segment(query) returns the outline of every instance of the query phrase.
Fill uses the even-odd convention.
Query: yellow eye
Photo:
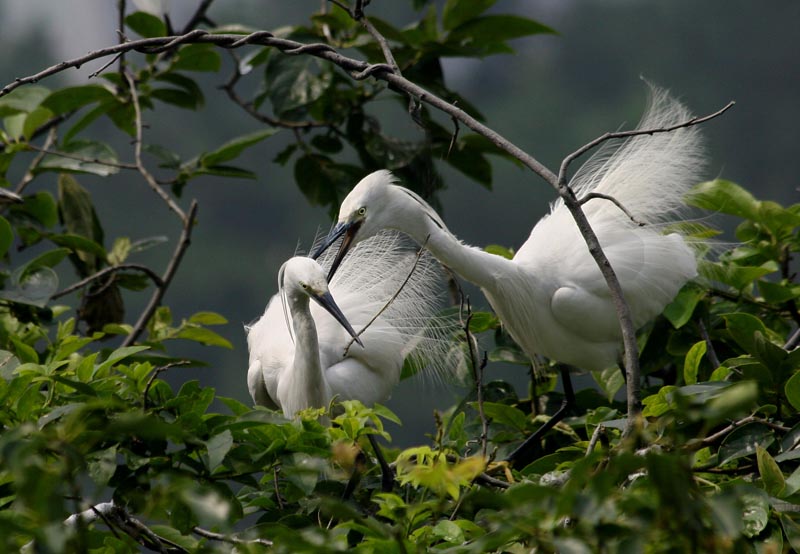
[[[362,216],[366,214],[367,209],[366,207],[362,207],[360,208],[359,208],[358,212],[357,212],[359,216]]]

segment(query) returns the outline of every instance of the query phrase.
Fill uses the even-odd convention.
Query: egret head
[[[279,272],[279,287],[285,296],[292,298],[302,295],[309,297],[330,313],[355,340],[363,347],[363,344],[335,301],[330,293],[325,273],[319,264],[311,258],[301,257],[293,257],[283,264]]]
[[[379,170],[368,175],[361,180],[346,197],[341,204],[338,221],[321,245],[311,255],[316,259],[341,236],[342,242],[328,275],[328,279],[332,278],[336,270],[349,250],[359,242],[374,235],[387,227],[407,231],[402,227],[405,201],[411,198],[419,198],[412,192],[396,185],[396,178],[387,170]],[[420,198],[418,202],[425,204]]]

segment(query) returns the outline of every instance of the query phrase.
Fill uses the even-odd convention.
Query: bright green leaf
[[[686,384],[693,384],[697,383],[697,377],[700,364],[707,351],[707,343],[704,341],[699,341],[692,346],[686,356],[684,362],[683,375],[684,373],[684,380]]]
[[[687,203],[696,207],[711,211],[729,214],[752,220],[758,220],[759,202],[747,191],[735,183],[721,179],[699,183],[687,197]]]
[[[756,450],[757,459],[757,463],[762,482],[767,493],[773,496],[780,497],[785,487],[785,479],[777,463],[767,451],[759,445]]]

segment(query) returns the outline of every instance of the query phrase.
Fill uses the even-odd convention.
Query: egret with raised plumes
[[[573,218],[561,200],[552,203],[550,213],[540,220],[511,260],[462,243],[448,229],[440,216],[419,195],[398,185],[391,172],[382,170],[372,173],[359,182],[341,203],[338,221],[315,254],[319,254],[341,237],[342,241],[329,275],[334,275],[349,249],[384,229],[396,229],[425,244],[435,257],[463,278],[479,286],[508,332],[531,358],[539,355],[586,370],[599,370],[615,365],[621,350],[621,330],[609,289]],[[678,232],[664,233],[664,224],[678,220],[685,193],[697,181],[704,162],[697,128],[683,127],[672,132],[631,137],[615,150],[603,149],[586,162],[568,183],[579,199],[595,193],[582,207],[621,285],[636,329],[657,316],[674,298],[681,287],[698,273],[695,252]],[[639,124],[640,129],[667,128],[690,120],[689,110],[662,90],[653,89],[649,108]],[[530,439],[508,457],[511,462],[524,463],[530,459],[532,443]]]
[[[307,257],[293,257],[279,270],[278,291],[269,302],[263,315],[248,329],[247,338],[250,356],[247,381],[250,394],[256,404],[279,409],[289,418],[301,409],[326,407],[335,396],[340,400],[358,400],[367,405],[386,400],[399,381],[405,360],[410,357],[427,372],[438,374],[456,369],[458,364],[447,358],[453,354],[448,334],[453,330],[448,320],[438,317],[443,291],[443,272],[433,256],[409,248],[409,241],[395,232],[385,232],[361,243],[341,265],[335,277],[328,284],[325,274],[332,262],[332,254],[317,262]],[[365,328],[358,337],[356,331]]]

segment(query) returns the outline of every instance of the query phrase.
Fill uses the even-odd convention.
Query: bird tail
[[[629,138],[616,148],[611,144],[602,148],[581,167],[569,183],[579,199],[592,192],[612,197],[627,210],[636,222],[648,224],[662,223],[674,218],[674,213],[685,206],[683,200],[690,187],[697,183],[704,166],[703,147],[698,127],[690,126],[671,131],[640,135]],[[668,128],[688,121],[693,117],[688,109],[665,90],[650,85],[650,98],[648,107],[637,127],[638,130]],[[590,220],[603,219],[607,216],[626,218],[619,206],[603,198],[594,198],[587,202],[584,209]]]

